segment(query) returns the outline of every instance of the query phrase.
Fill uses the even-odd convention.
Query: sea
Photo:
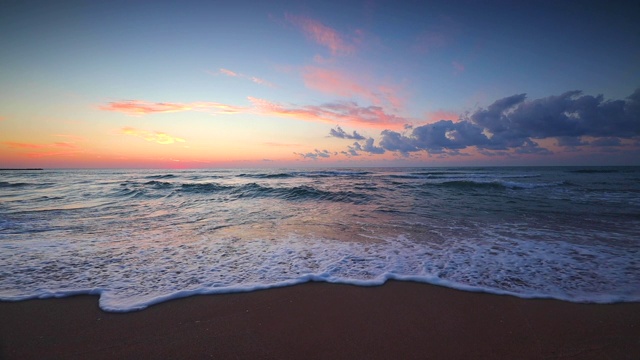
[[[143,309],[154,304],[185,296],[253,291],[314,281],[378,287],[390,279],[432,284],[468,291],[508,295],[524,298],[549,298],[581,303],[640,302],[640,167],[458,167],[454,168],[371,168],[154,170],[56,170],[0,172],[0,300],[9,301],[88,294],[99,295],[99,305],[104,311],[125,312]]]

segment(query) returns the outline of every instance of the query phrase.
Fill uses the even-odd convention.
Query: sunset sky
[[[576,165],[640,165],[640,22],[637,2],[586,1],[235,1],[4,1],[0,3],[0,167],[81,168],[160,167],[167,168],[339,166]]]

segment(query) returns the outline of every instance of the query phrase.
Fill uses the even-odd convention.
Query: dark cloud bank
[[[557,96],[553,96],[532,100],[526,100],[526,94],[517,94],[496,101],[485,109],[481,109],[461,117],[459,121],[441,120],[434,123],[416,127],[407,126],[402,133],[390,130],[383,130],[377,147],[372,138],[365,139],[355,131],[352,135],[344,132],[341,128],[332,129],[330,135],[336,137],[347,139],[365,140],[353,144],[344,154],[356,157],[360,152],[379,154],[388,151],[401,153],[406,156],[413,152],[426,151],[432,154],[460,154],[460,150],[470,147],[476,147],[480,152],[490,155],[509,150],[519,153],[551,153],[533,140],[555,138],[559,146],[576,149],[582,146],[608,147],[621,146],[623,139],[638,139],[640,135],[640,88],[636,91],[624,100],[605,100],[602,95],[595,96],[583,95],[581,91],[570,91]]]
[[[336,126],[336,128],[330,130],[330,136],[344,139],[365,140],[365,137],[361,135],[355,131],[351,134],[345,132],[340,126]]]

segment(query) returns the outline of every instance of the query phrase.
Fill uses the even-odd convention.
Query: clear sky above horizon
[[[0,167],[164,167],[168,168],[221,167],[506,165],[640,165],[640,6],[634,1],[368,1],[3,1],[0,5]]]

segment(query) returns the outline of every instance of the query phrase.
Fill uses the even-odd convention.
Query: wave
[[[276,173],[258,174],[242,173],[244,174],[239,174],[238,177],[246,178],[265,179],[276,179],[291,178],[297,176],[293,173]]]
[[[31,186],[35,184],[25,183],[13,183],[6,181],[0,181],[0,188],[6,187],[5,188],[20,187]]]
[[[152,175],[144,177],[147,179],[168,179],[175,178],[178,176],[171,174],[163,174],[161,175]]]
[[[439,186],[459,189],[463,190],[474,189],[512,189],[516,190],[521,189],[529,189],[561,185],[563,183],[526,183],[509,181],[499,180],[482,181],[465,179],[467,180],[454,180],[437,183],[429,183],[428,186]]]
[[[579,169],[577,170],[572,170],[568,171],[569,173],[586,174],[608,173],[617,173],[620,171],[616,169]]]
[[[158,181],[155,180],[144,183],[144,185],[151,186],[157,189],[161,189],[174,187],[173,186],[173,184],[168,182]]]
[[[361,171],[339,170],[320,170],[316,171],[297,171],[273,173],[243,173],[236,176],[242,178],[265,179],[283,179],[300,177],[307,178],[341,177],[355,177],[373,174],[369,171]]]
[[[541,176],[540,174],[506,174],[486,173],[456,172],[441,172],[417,172],[402,174],[393,174],[388,176],[392,178],[405,179],[453,179],[457,180],[472,179],[510,179],[533,178],[537,178]]]
[[[188,193],[213,193],[228,190],[233,188],[233,187],[217,184],[219,183],[182,183],[181,186],[181,191]]]
[[[469,174],[469,172],[453,171],[430,171],[424,172],[420,171],[422,172],[413,172],[405,175],[407,175],[417,177],[441,177],[445,176],[458,175]]]
[[[320,171],[306,172],[300,173],[300,175],[313,178],[314,177],[348,177],[359,176],[370,175],[373,173],[369,171],[359,171],[337,170],[329,170],[325,171]]]
[[[297,201],[312,200],[357,203],[365,202],[370,199],[367,195],[348,191],[338,191],[334,192],[317,189],[309,186],[298,186],[290,188],[270,187],[263,186],[255,183],[250,183],[234,188],[230,193],[240,198],[249,198],[272,197],[290,201]]]
[[[289,201],[302,201],[311,200],[356,203],[361,203],[371,200],[369,196],[360,192],[348,191],[328,191],[305,185],[290,187],[271,187],[252,182],[247,184],[237,185],[227,185],[213,182],[205,183],[173,183],[153,180],[145,182],[127,182],[121,184],[122,188],[116,192],[116,196],[134,197],[144,196],[149,197],[168,196],[181,193],[197,195],[216,194],[229,195],[234,200],[256,198],[276,198]]]
[[[15,183],[0,181],[0,188],[15,188],[20,187],[37,186],[41,184],[26,183],[22,182]]]
[[[142,197],[146,195],[145,191],[141,189],[133,189],[126,187],[124,187],[116,192],[113,196],[120,198],[120,197],[127,198],[138,198]]]
[[[451,181],[447,181],[435,184],[429,184],[434,185],[452,188],[461,189],[466,190],[464,189],[486,188],[501,189],[505,189],[508,187],[503,184],[499,182],[480,182],[469,180],[455,180]]]
[[[311,200],[356,203],[365,203],[371,200],[370,192],[379,189],[374,186],[364,186],[355,184],[348,190],[326,190],[307,185],[289,187],[285,186],[268,186],[254,182],[238,185],[228,185],[215,182],[199,183],[176,183],[154,180],[143,182],[130,182],[122,183],[123,189],[119,191],[117,195],[129,197],[150,196],[148,197],[167,196],[180,193],[189,194],[225,194],[236,200],[243,199],[271,197],[289,201],[302,201]],[[436,179],[432,182],[411,184],[399,183],[394,185],[403,188],[428,187],[442,187],[463,190],[486,189],[504,190],[509,189],[515,190],[562,185],[566,183],[538,183],[510,181],[506,179],[466,178],[454,178],[450,179]]]

